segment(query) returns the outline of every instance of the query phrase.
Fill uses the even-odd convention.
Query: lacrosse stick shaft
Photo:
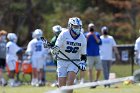
[[[79,67],[77,68],[81,70],[79,66],[72,60],[66,55],[61,51],[59,50],[60,53],[64,56],[71,62],[76,66]],[[42,41],[46,42],[46,39],[43,37],[41,37]],[[47,44],[48,46],[48,42],[50,44],[48,41]],[[51,46],[50,48],[52,48]]]
[[[72,60],[61,51],[59,49],[59,52],[63,55],[76,66],[80,69],[80,67]]]

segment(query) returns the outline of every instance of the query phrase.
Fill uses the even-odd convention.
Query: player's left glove
[[[79,65],[79,68],[83,71],[87,70],[86,69],[86,62],[85,61],[81,61],[78,65]]]
[[[57,46],[55,46],[51,48],[51,53],[54,55],[58,55],[60,50],[61,49]]]

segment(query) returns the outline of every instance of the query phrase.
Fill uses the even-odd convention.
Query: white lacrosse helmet
[[[37,29],[33,32],[32,37],[34,38],[38,38],[42,37],[43,33],[44,32],[40,29]]]
[[[7,37],[9,41],[15,42],[16,44],[17,40],[17,37],[15,33],[8,33]]]
[[[52,27],[53,32],[57,37],[62,30],[62,27],[60,25],[56,25]]]
[[[68,25],[68,26],[73,33],[77,35],[79,35],[81,31],[82,25],[82,20],[81,22],[80,18],[76,17],[71,17],[73,18],[69,18]],[[73,26],[78,26],[75,28],[73,28]]]

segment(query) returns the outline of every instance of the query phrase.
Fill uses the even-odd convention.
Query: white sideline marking
[[[96,86],[108,84],[113,84],[122,82],[126,80],[134,80],[134,77],[133,76],[129,76],[127,77],[119,78],[108,80],[103,80],[95,82],[91,82],[87,83],[74,85],[70,86],[64,86],[58,89],[46,92],[47,93],[66,93],[67,90],[75,89],[87,87]]]

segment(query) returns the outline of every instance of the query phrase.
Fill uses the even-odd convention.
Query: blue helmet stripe
[[[80,20],[79,22],[78,18],[76,18],[76,21],[79,26],[80,24]]]

